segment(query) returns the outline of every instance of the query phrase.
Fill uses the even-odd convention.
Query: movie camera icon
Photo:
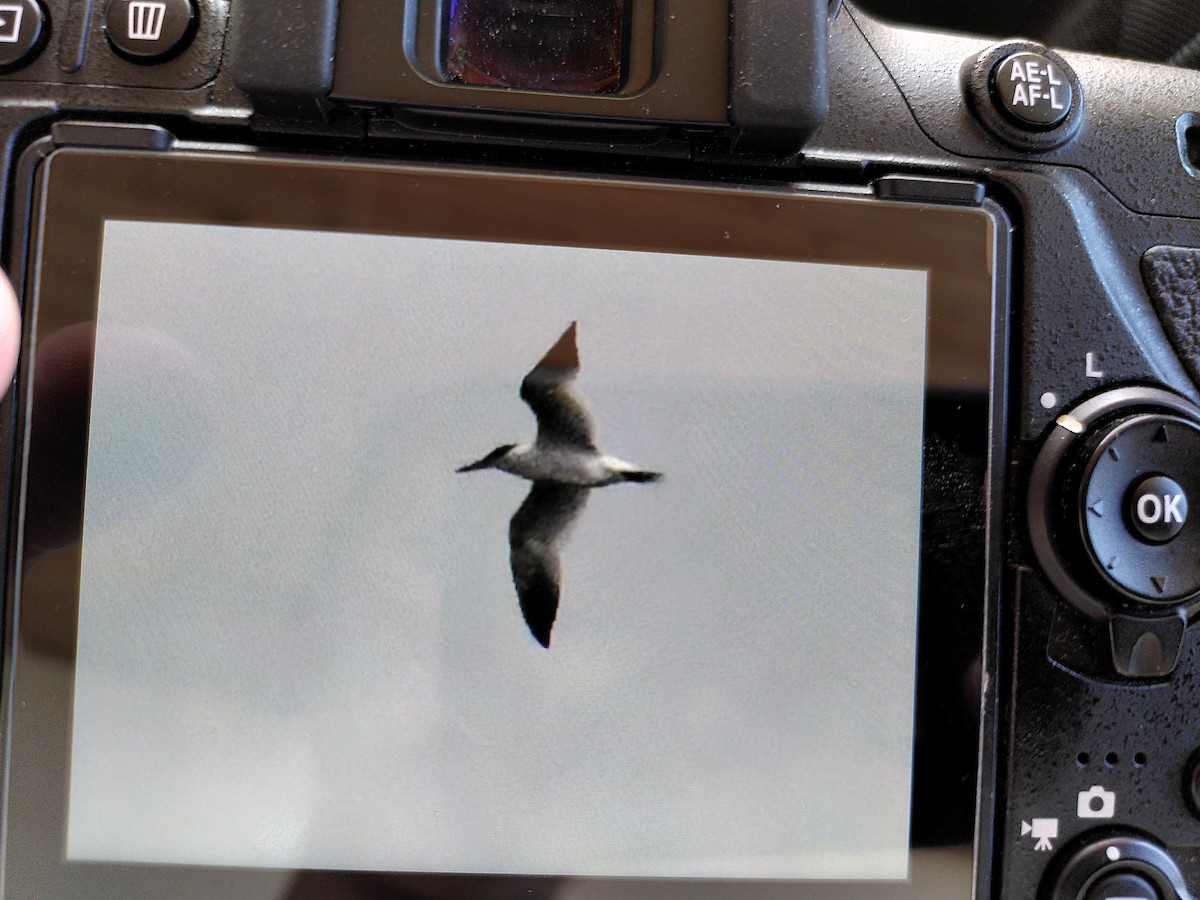
[[[1036,842],[1034,850],[1043,852],[1053,850],[1052,841],[1058,837],[1059,831],[1059,820],[1055,818],[1035,818],[1030,822],[1022,821],[1021,830],[1021,836],[1031,836]]]
[[[159,2],[134,2],[129,5],[127,37],[131,40],[152,42],[157,41],[161,38],[167,7],[165,3]]]

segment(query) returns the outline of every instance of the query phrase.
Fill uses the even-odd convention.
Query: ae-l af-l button
[[[1051,150],[1068,142],[1076,135],[1084,115],[1084,90],[1078,78],[1064,58],[1043,45],[1025,41],[1008,41],[991,47],[967,61],[960,73],[970,109],[980,124],[995,138],[1013,147],[1039,152]]]
[[[1046,55],[1034,52],[1022,52],[1007,56],[997,63],[992,75],[992,91],[998,106],[1011,118],[1024,127],[1036,129],[1051,129],[1063,122],[1070,114],[1074,100],[1074,93],[1070,79],[1064,69]]]

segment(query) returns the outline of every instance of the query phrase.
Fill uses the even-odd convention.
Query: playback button
[[[9,70],[17,68],[31,61],[42,48],[48,30],[45,13],[38,0],[3,0],[0,4],[0,70]]]
[[[105,15],[105,32],[110,45],[121,55],[135,62],[150,63],[163,61],[179,53],[187,46],[195,32],[197,21],[197,12],[192,0],[110,0]]]

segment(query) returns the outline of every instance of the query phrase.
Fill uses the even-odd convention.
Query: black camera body
[[[1194,321],[1200,288],[1200,73],[1047,49],[1025,40],[1001,42],[891,28],[846,5],[818,0],[633,0],[579,13],[574,4],[353,0],[167,0],[157,3],[20,0],[0,8],[0,112],[6,264],[26,303],[27,351],[58,327],[91,320],[101,276],[92,232],[63,227],[75,201],[92,219],[153,220],[158,202],[202,204],[172,166],[222,158],[221,178],[280,207],[205,213],[204,222],[445,236],[544,245],[562,228],[566,245],[794,259],[928,271],[938,349],[927,349],[912,762],[908,877],[796,876],[721,875],[717,896],[998,898],[1187,900],[1200,889],[1200,611],[1200,334]],[[174,859],[150,876],[155,860],[64,851],[72,673],[86,618],[78,595],[56,605],[22,597],[38,555],[89,542],[83,499],[93,497],[87,443],[91,374],[73,400],[39,400],[40,370],[27,357],[4,412],[11,459],[6,660],[6,896],[160,896],[165,884],[185,884],[187,896],[280,896],[279,889],[223,881],[228,860]],[[554,868],[501,870],[509,880],[481,879],[371,881],[381,896],[505,896],[503,889],[555,893]],[[25,661],[48,647],[63,668],[45,724],[28,721]],[[353,217],[412,203],[458,177],[442,218],[402,227]],[[733,209],[755,191],[806,203],[795,238],[766,212]],[[988,285],[960,342],[953,298],[975,277]],[[354,192],[338,173],[355,166],[379,171],[379,186]],[[610,886],[617,896],[668,896],[653,879]],[[505,205],[474,232],[471,196]],[[88,341],[74,365],[100,378],[100,347]],[[867,427],[842,436],[849,455],[880,438]],[[54,305],[74,277],[86,315]],[[388,865],[320,864],[300,855],[294,869],[389,869]],[[670,223],[691,215],[716,237],[675,233]],[[665,238],[635,232],[638,203]],[[961,273],[956,232],[981,262]],[[876,217],[843,227],[839,209]],[[841,666],[869,673],[875,661],[852,657]],[[71,519],[63,528],[32,521],[51,514]],[[968,217],[923,231],[944,212]],[[55,166],[74,187],[54,193]],[[65,582],[85,583],[76,558]],[[546,226],[520,223],[550,208]],[[579,876],[629,875],[600,867]]]

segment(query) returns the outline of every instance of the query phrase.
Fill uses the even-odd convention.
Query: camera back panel
[[[1067,53],[1022,41],[996,42],[888,28],[848,6],[808,3],[615,3],[580,31],[569,3],[511,4],[558,49],[534,67],[508,64],[523,42],[489,27],[496,4],[351,0],[262,4],[20,1],[0,11],[0,116],[8,266],[27,300],[26,364],[6,407],[12,458],[8,615],[7,894],[156,896],[181,885],[193,896],[302,896],[330,879],[350,888],[379,882],[398,897],[439,890],[483,896],[499,873],[503,890],[669,896],[674,889],[751,897],[887,897],[1188,898],[1196,892],[1200,754],[1196,713],[1195,435],[1200,432],[1193,308],[1199,243],[1194,73]],[[747,489],[699,517],[780,500],[803,484],[824,498],[808,524],[860,521],[860,537],[894,511],[866,475],[856,489],[835,480],[894,441],[921,512],[880,535],[916,534],[915,641],[904,623],[872,654],[827,661],[821,678],[777,679],[806,704],[859,683],[846,705],[897,699],[905,678],[873,692],[868,678],[910,652],[914,715],[876,748],[879,766],[907,733],[914,748],[902,772],[858,764],[856,791],[910,780],[903,853],[866,875],[863,860],[887,858],[888,842],[850,848],[844,873],[825,868],[672,869],[663,859],[588,864],[577,855],[593,832],[536,862],[522,841],[492,864],[400,858],[394,867],[343,856],[326,865],[296,850],[298,867],[398,870],[386,876],[265,871],[262,859],[210,854],[152,870],[72,831],[68,798],[76,775],[80,810],[103,808],[103,773],[86,771],[87,709],[105,719],[103,680],[124,670],[100,652],[96,571],[114,570],[113,602],[148,596],[134,553],[123,571],[106,522],[126,503],[151,504],[181,487],[165,460],[200,462],[205,441],[182,439],[189,427],[223,420],[198,375],[212,354],[139,335],[133,287],[162,280],[185,292],[203,278],[177,279],[184,226],[253,233],[283,247],[309,233],[347,288],[298,305],[353,324],[377,295],[388,252],[355,273],[356,236],[399,239],[393,257],[447,261],[415,284],[441,287],[429,306],[452,318],[504,279],[469,278],[484,256],[455,257],[455,247],[486,245],[537,270],[562,268],[562,294],[587,293],[589,252],[609,252],[590,284],[624,271],[642,288],[613,307],[632,321],[689,283],[724,284],[732,325],[677,319],[677,335],[718,335],[739,346],[735,311],[744,307],[749,339],[796,331],[796,364],[813,376],[840,333],[856,335],[854,304],[905,291],[872,281],[878,272],[925,273],[927,328],[919,434],[829,414],[839,449],[776,455]],[[847,267],[831,296],[828,341],[805,334],[803,306],[770,325],[753,287],[771,260]],[[503,347],[536,330],[521,363],[507,366],[513,431],[479,436],[486,443],[517,438],[529,413],[517,393],[522,378],[575,316],[564,306],[540,318],[507,294]],[[638,504],[677,490],[669,470],[659,485],[598,489],[560,553],[567,578],[606,497]],[[748,817],[795,826],[795,854],[826,845],[849,822],[831,813],[810,833],[790,818],[806,803],[781,788],[786,814]],[[412,361],[432,336],[384,341],[413,403],[437,388]],[[610,422],[641,466],[645,427],[621,432],[616,378],[592,400],[606,451]],[[314,663],[336,683],[337,666],[295,637],[313,632],[261,626],[262,647]],[[289,308],[287,265],[255,254],[264,309]],[[689,815],[679,811],[612,829],[660,847]],[[56,361],[55,334],[78,392],[39,394],[38,359]],[[462,621],[443,616],[426,645],[394,656],[442,663]],[[506,613],[523,625],[505,573],[505,516],[472,546],[499,556]],[[864,374],[903,342],[871,344],[867,331],[837,359]],[[369,486],[406,465],[381,451],[339,467]],[[829,550],[849,585],[892,570]],[[218,674],[200,674],[179,710],[210,710]],[[593,362],[594,311],[577,324],[583,394]],[[277,741],[284,774],[308,772],[302,736]],[[283,722],[305,705],[284,686],[259,721]],[[805,596],[821,579],[796,571],[795,588],[827,616],[832,589]],[[416,729],[422,715],[397,700],[350,724],[400,715]],[[776,734],[787,714],[748,715],[746,734]],[[332,526],[318,558],[332,560],[355,541]],[[416,538],[372,558],[432,558]],[[501,732],[446,727],[456,749]],[[103,287],[100,263],[128,274],[124,291]],[[661,254],[678,267],[651,278],[642,254]],[[847,769],[864,732],[849,730],[837,765]],[[654,517],[645,509],[615,521],[613,536]],[[556,622],[551,654],[570,644],[569,618]],[[424,496],[410,517],[445,509],[445,496]],[[793,777],[823,783],[798,750]],[[802,412],[770,419],[777,449],[783,424],[806,421]],[[211,649],[234,617],[187,648]],[[213,238],[201,269],[226,269]],[[141,434],[128,459],[115,451],[121,434]],[[428,435],[456,420],[441,411],[420,428]],[[831,535],[796,551],[852,546]],[[337,822],[336,795],[311,820]],[[150,478],[142,494],[120,481],[133,472]],[[688,405],[659,399],[661,423]],[[312,465],[314,486],[336,483],[336,474]],[[575,60],[607,60],[590,81]],[[522,496],[490,498],[512,516]],[[141,666],[167,646],[146,640]],[[799,464],[804,476],[759,482]],[[306,441],[278,441],[283,461]],[[446,715],[452,693],[424,706]],[[409,796],[396,808],[438,810]],[[159,831],[187,834],[176,818]]]

